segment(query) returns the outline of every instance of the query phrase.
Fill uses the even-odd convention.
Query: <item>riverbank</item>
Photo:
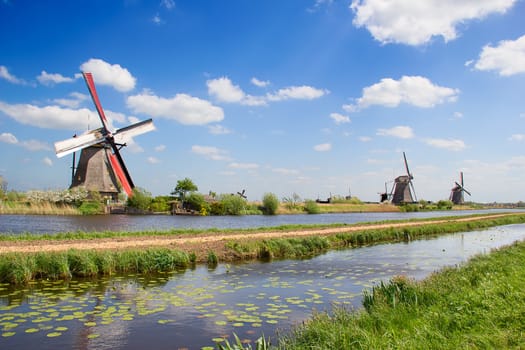
[[[16,284],[23,284],[35,279],[67,279],[73,276],[94,276],[125,272],[152,273],[186,268],[192,264],[201,263],[215,264],[219,262],[237,261],[254,259],[299,258],[315,255],[329,250],[387,242],[405,241],[455,232],[467,231],[494,226],[525,222],[525,214],[502,213],[489,215],[478,215],[466,217],[452,217],[349,225],[307,226],[283,227],[270,229],[266,228],[254,230],[226,230],[143,232],[68,233],[55,235],[39,235],[3,236],[0,242],[0,281]]]
[[[402,277],[393,278],[390,283],[377,285],[370,294],[365,292],[363,304],[365,310],[355,311],[336,308],[332,314],[322,313],[314,315],[312,319],[295,329],[291,334],[280,339],[277,348],[289,350],[302,349],[462,349],[522,349],[525,345],[524,325],[525,320],[525,241],[486,255],[477,256],[459,268],[447,268],[420,282],[415,282]]]

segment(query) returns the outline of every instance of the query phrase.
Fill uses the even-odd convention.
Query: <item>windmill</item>
[[[464,188],[464,185],[463,172],[460,172],[460,184],[456,181],[454,186],[451,190],[450,198],[449,199],[456,205],[465,203],[464,202],[464,193],[466,193],[470,196],[472,196],[470,192]]]
[[[127,195],[131,197],[134,184],[121,156],[120,149],[126,145],[126,141],[135,136],[154,130],[155,128],[151,119],[136,123],[112,132],[97,94],[92,73],[82,72],[83,76],[103,126],[72,138],[54,143],[57,157],[62,157],[80,150],[81,154],[77,166],[73,165],[73,176],[70,188],[82,186],[91,191],[98,191],[104,196],[110,196],[115,200],[121,187]]]
[[[243,189],[242,192],[237,192],[238,195],[242,198],[246,199],[247,197],[245,194],[245,189]]]
[[[394,183],[391,194],[391,202],[396,205],[404,203],[412,203],[417,201],[417,199],[412,181],[414,177],[409,170],[408,164],[405,152],[403,152],[404,162],[406,171],[406,175],[402,175],[395,178]]]

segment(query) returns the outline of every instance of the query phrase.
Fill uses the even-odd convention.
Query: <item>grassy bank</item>
[[[215,264],[219,261],[233,261],[237,260],[287,258],[302,258],[315,255],[333,249],[355,247],[383,242],[405,241],[455,232],[467,231],[495,226],[525,222],[525,214],[514,214],[490,218],[480,218],[472,221],[436,223],[414,226],[391,227],[370,229],[365,226],[356,231],[323,235],[319,235],[317,230],[311,230],[308,236],[297,238],[283,238],[267,239],[253,235],[246,239],[221,239],[214,250],[199,243],[184,250],[158,247],[139,249],[105,250],[70,250],[58,252],[18,253],[5,253],[0,255],[0,282],[7,282],[13,284],[24,284],[36,279],[68,279],[75,276],[89,277],[125,272],[153,273],[185,268],[192,263],[210,263]],[[38,235],[25,235],[18,239],[44,239]],[[74,240],[75,234],[61,236],[68,240]],[[54,235],[47,238],[57,239]],[[108,235],[118,233],[104,233]]]
[[[364,293],[364,310],[358,311],[335,309],[331,315],[324,313],[317,314],[308,322],[294,330],[291,334],[280,339],[278,348],[290,350],[299,349],[474,349],[520,349],[525,347],[525,253],[525,243],[521,242],[487,255],[476,257],[460,268],[447,268],[418,283],[399,276],[389,283],[376,286],[371,293]]]
[[[82,213],[75,206],[67,205],[61,205],[48,202],[41,202],[37,203],[29,202],[20,202],[0,201],[0,214],[30,215],[79,215]]]

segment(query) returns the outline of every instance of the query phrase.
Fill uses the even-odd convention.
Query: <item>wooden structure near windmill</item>
[[[99,100],[92,73],[82,72],[83,76],[103,126],[72,138],[55,143],[55,151],[58,158],[73,153],[72,179],[70,188],[82,187],[89,191],[97,191],[104,197],[108,197],[114,200],[118,200],[118,194],[123,190],[128,196],[132,196],[134,184],[121,156],[120,151],[132,137],[154,130],[152,118],[114,131],[110,130],[109,123]],[[81,151],[79,161],[75,164],[75,155],[77,151]]]
[[[464,183],[463,172],[460,172],[460,184],[456,181],[454,186],[451,190],[450,196],[449,198],[454,204],[459,205],[463,204],[464,202],[464,193],[466,193],[470,196],[472,196],[470,192],[464,188]]]

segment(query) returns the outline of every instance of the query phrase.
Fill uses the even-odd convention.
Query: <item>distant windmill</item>
[[[245,189],[243,189],[242,192],[237,192],[238,195],[242,198],[246,199],[247,197],[245,194]]]
[[[391,203],[398,205],[404,203],[410,203],[417,202],[417,198],[415,192],[414,186],[412,181],[414,177],[409,170],[408,163],[406,157],[405,152],[403,152],[404,162],[406,171],[406,175],[402,175],[395,178],[394,183],[391,194]]]
[[[93,77],[91,73],[83,72],[83,76],[102,123],[102,127],[63,141],[55,142],[55,148],[56,154],[59,158],[72,153],[75,162],[74,152],[81,150],[80,158],[77,165],[73,165],[73,176],[70,188],[81,186],[91,191],[98,191],[104,196],[108,195],[115,199],[118,195],[120,186],[128,196],[132,195],[134,184],[120,154],[120,149],[126,145],[125,141],[135,136],[154,130],[155,128],[151,119],[146,120],[117,130],[113,132],[109,129],[109,124],[101,105],[96,91]]]
[[[465,203],[464,202],[464,193],[466,193],[470,196],[472,196],[470,192],[464,188],[464,185],[463,172],[460,172],[460,183],[456,182],[454,186],[451,190],[450,199],[453,203],[457,205]]]

